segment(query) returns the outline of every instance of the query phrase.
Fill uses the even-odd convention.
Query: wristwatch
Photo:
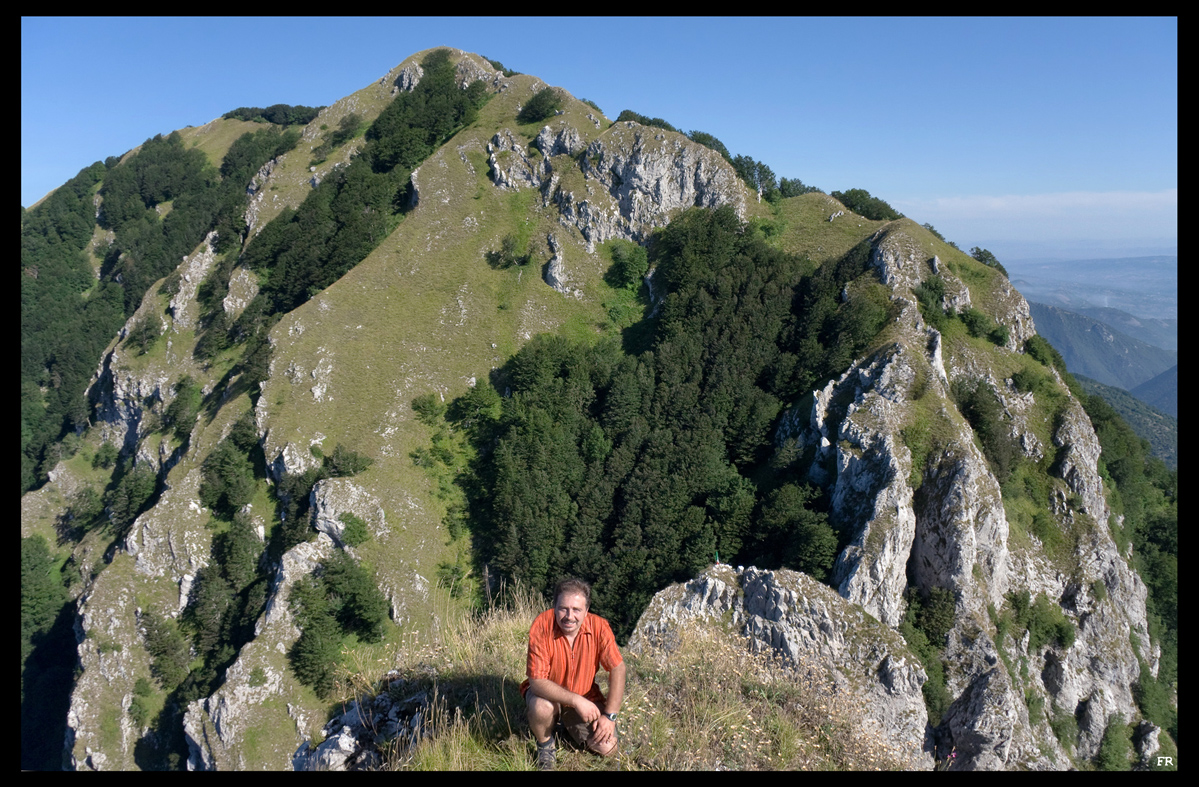
[[[604,714],[611,722],[617,722],[617,713],[606,713]]]

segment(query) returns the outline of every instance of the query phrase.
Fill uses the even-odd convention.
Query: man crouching
[[[556,585],[554,607],[537,616],[530,628],[527,661],[527,679],[520,687],[526,702],[529,724],[537,742],[539,770],[552,770],[556,756],[552,734],[556,721],[560,720],[573,739],[593,752],[606,756],[615,752],[617,743],[616,718],[623,698],[626,669],[609,624],[606,620],[589,612],[591,587],[584,580],[568,579]],[[606,699],[594,679],[600,666],[609,673],[609,695]]]

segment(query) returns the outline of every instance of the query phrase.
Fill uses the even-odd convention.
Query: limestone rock
[[[613,125],[585,147],[578,131],[560,121],[557,129],[547,124],[532,145],[542,155],[535,162],[519,138],[506,128],[497,133],[488,146],[491,175],[496,185],[505,189],[541,188],[547,204],[556,203],[564,224],[578,228],[592,252],[596,244],[614,237],[642,241],[653,230],[667,223],[678,211],[694,206],[716,207],[730,203],[743,219],[746,205],[745,189],[735,171],[719,154],[676,133],[652,133],[635,123]],[[559,189],[550,159],[561,155],[578,156],[578,165],[588,186],[586,195]]]
[[[563,251],[555,236],[551,234],[546,237],[553,256],[545,268],[544,279],[549,286],[564,294],[573,294],[578,295],[578,291],[570,287],[569,280],[566,271]]]
[[[382,538],[388,531],[384,510],[377,499],[363,488],[347,478],[333,478],[320,480],[311,491],[311,508],[315,528],[330,537],[336,546],[342,549],[348,549],[343,540],[346,524],[339,519],[342,514],[351,513],[367,522],[375,537]]]
[[[324,727],[324,741],[316,746],[306,739],[292,756],[292,768],[297,771],[328,771],[369,770],[378,768],[381,761],[380,750],[385,746],[402,751],[420,741],[424,732],[424,723],[429,714],[430,698],[427,691],[407,692],[403,680],[390,672],[382,682],[380,691],[373,697],[363,696],[349,703],[341,714],[335,716]]]
[[[410,92],[415,89],[420,80],[423,76],[424,72],[420,64],[416,62],[412,62],[403,68],[396,77],[394,83],[396,90],[392,92]]]
[[[635,652],[650,645],[672,649],[683,622],[698,620],[732,627],[759,645],[808,668],[818,670],[860,702],[865,714],[862,724],[878,736],[908,769],[932,769],[931,740],[926,740],[927,714],[920,688],[928,678],[901,637],[826,586],[801,573],[787,570],[773,571],[716,564],[688,582],[659,591],[646,609],[630,638],[629,648]]]
[[[190,703],[184,717],[184,729],[189,747],[188,770],[238,770],[247,767],[248,732],[256,730],[253,755],[256,766],[280,770],[287,769],[296,746],[312,733],[295,718],[313,718],[322,712],[320,704],[299,713],[286,700],[303,694],[291,672],[287,657],[288,650],[301,635],[287,603],[291,588],[300,578],[310,574],[333,553],[334,544],[326,534],[320,532],[313,541],[302,543],[287,551],[277,566],[264,613],[255,627],[255,638],[243,647],[237,659],[227,672],[224,684],[210,697]]]
[[[196,301],[196,294],[199,286],[205,279],[215,259],[215,253],[212,246],[216,239],[216,234],[213,230],[195,253],[184,258],[177,271],[180,275],[179,291],[171,296],[168,309],[173,318],[173,329],[176,334],[183,330],[195,330],[199,307]]]
[[[942,757],[956,746],[953,769],[1068,768],[1072,762],[1044,718],[1030,716],[1025,698],[1079,718],[1079,739],[1068,742],[1069,754],[1085,760],[1094,756],[1107,723],[1115,714],[1131,720],[1139,716],[1131,693],[1140,667],[1130,642],[1148,642],[1144,585],[1117,550],[1106,525],[1111,517],[1098,471],[1099,445],[1086,414],[1062,384],[1058,393],[1067,401],[1054,418],[1051,511],[1059,526],[1077,534],[1069,570],[1062,569],[1062,555],[1047,555],[1033,536],[1031,546],[1012,547],[1001,487],[967,420],[959,413],[949,388],[958,379],[994,389],[1003,407],[1003,418],[1026,456],[1043,461],[1047,448],[1035,432],[1044,416],[1034,394],[1019,392],[997,368],[996,357],[1020,351],[1033,329],[1026,302],[1003,280],[993,278],[984,303],[941,259],[928,259],[900,219],[875,235],[870,260],[881,282],[890,289],[895,312],[890,343],[855,361],[847,372],[812,394],[810,408],[793,408],[781,421],[775,444],[791,441],[816,455],[808,477],[830,496],[830,520],[849,530],[849,544],[836,559],[831,580],[841,594],[887,625],[898,627],[905,615],[905,592],[944,589],[953,596],[954,620],[943,650],[946,690],[954,700],[935,734]],[[971,342],[948,343],[922,319],[913,292],[930,275],[940,275],[946,287],[942,307],[958,310],[977,302],[1009,329],[1008,343],[982,352]],[[1069,648],[1052,641],[1031,649],[1029,636],[998,640],[993,620],[1016,588],[1055,604],[1076,634]],[[939,435],[935,443],[914,439],[933,430]],[[1140,654],[1154,668],[1155,652]],[[841,298],[855,297],[848,287]]]
[[[540,186],[540,168],[533,164],[520,138],[508,129],[503,129],[495,134],[488,146],[490,172],[496,185],[502,188],[514,190],[524,188]]]
[[[228,292],[222,303],[222,308],[231,321],[235,321],[259,292],[259,286],[257,276],[244,267],[238,267],[233,271],[228,284]]]

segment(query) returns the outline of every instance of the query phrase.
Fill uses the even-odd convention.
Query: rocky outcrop
[[[304,694],[291,673],[286,654],[301,634],[287,605],[290,589],[299,579],[312,573],[335,549],[332,540],[321,532],[313,541],[300,544],[287,551],[277,567],[264,613],[256,625],[254,639],[242,648],[235,663],[227,670],[224,684],[210,697],[192,702],[185,713],[184,729],[189,749],[188,770],[239,770],[251,765],[280,770],[290,768],[290,757],[298,744],[313,733],[308,724],[322,712],[320,705],[299,710],[288,701]]]
[[[352,514],[364,520],[375,538],[383,538],[388,531],[385,512],[377,499],[363,488],[346,477],[320,480],[312,489],[310,503],[314,526],[318,532],[326,534],[338,548],[348,549],[343,539],[346,526],[340,517],[344,514]]]
[[[372,698],[363,697],[350,703],[344,712],[331,719],[323,729],[324,741],[315,746],[306,739],[292,756],[292,768],[297,771],[376,770],[381,763],[380,750],[385,746],[401,751],[421,740],[429,713],[430,697],[426,690],[405,691],[404,681],[389,673],[383,680],[383,689]]]
[[[533,143],[542,154],[547,158],[560,155],[575,156],[586,147],[577,130],[563,123],[556,132],[548,125],[542,128]]]
[[[691,620],[729,626],[758,645],[787,658],[794,665],[817,672],[857,700],[863,711],[862,725],[888,748],[897,762],[910,769],[932,769],[931,741],[926,739],[927,716],[921,691],[927,676],[900,636],[826,586],[801,573],[715,565],[691,581],[659,591],[640,618],[628,645],[635,652],[650,645],[671,650],[683,625]]]
[[[394,80],[394,87],[393,94],[400,92],[411,92],[418,84],[424,73],[423,69],[418,62],[413,62],[402,68]]]
[[[211,231],[194,253],[184,258],[176,272],[179,278],[178,290],[169,297],[168,318],[162,317],[164,336],[156,341],[166,344],[165,356],[146,363],[135,363],[122,346],[113,347],[103,358],[88,387],[88,397],[95,407],[94,423],[99,429],[103,440],[117,445],[125,455],[139,454],[139,461],[149,461],[163,475],[179,458],[170,447],[158,445],[139,452],[139,444],[149,432],[145,428],[146,415],[152,411],[161,414],[174,398],[174,383],[192,370],[191,348],[176,347],[175,343],[181,331],[194,332],[199,314],[199,306],[195,299],[198,288],[211,269],[215,256],[212,246],[217,234]],[[152,318],[160,307],[157,297],[147,297],[122,328],[119,338],[124,339],[139,320]]]
[[[251,239],[258,234],[267,222],[259,222],[259,216],[268,192],[265,187],[280,159],[274,158],[264,164],[251,180],[247,187],[247,194],[248,202],[244,217],[247,229],[247,238]]]
[[[553,234],[548,234],[547,242],[552,254],[550,261],[545,265],[544,279],[549,286],[564,294],[572,294],[578,297],[582,294],[577,290],[571,287],[565,264],[562,248]]]
[[[139,610],[134,585],[130,580],[132,560],[119,554],[77,602],[78,614],[75,624],[79,673],[71,694],[64,752],[66,767],[76,770],[129,770],[135,768],[134,748],[142,734],[127,711],[134,697],[134,687],[138,677],[149,677],[149,659],[138,631]]]
[[[134,558],[137,572],[152,577],[165,577],[179,589],[175,614],[179,614],[187,604],[189,590],[199,570],[208,564],[212,535],[206,525],[210,517],[209,511],[201,506],[198,499],[201,471],[196,467],[186,473],[176,486],[167,488],[163,493],[158,504],[137,518],[123,544],[125,551]]]
[[[103,440],[118,445],[123,453],[130,454],[135,452],[142,433],[142,423],[147,411],[147,403],[161,403],[170,393],[171,376],[166,370],[150,369],[135,373],[123,368],[123,353],[114,348],[104,359],[89,389],[89,396],[96,403],[95,420]]]
[[[831,580],[845,598],[860,604],[878,620],[895,627],[902,620],[906,562],[916,530],[909,479],[911,454],[898,435],[904,397],[916,375],[902,346],[893,346],[868,362],[859,363],[815,395],[810,418],[811,432],[804,442],[816,445],[815,482],[827,481],[831,466],[831,505],[840,520],[858,523],[852,543],[838,556]]]
[[[216,240],[216,232],[212,231],[208,235],[195,253],[184,258],[177,271],[180,277],[179,289],[170,299],[168,310],[173,320],[172,328],[175,333],[185,330],[194,330],[199,316],[199,306],[196,300],[196,294],[200,285],[207,276],[215,259],[215,253],[212,245]]]
[[[1019,352],[1034,328],[1025,302],[998,273],[970,286],[936,256],[929,258],[900,219],[876,234],[870,260],[877,277],[889,290],[897,313],[890,330],[894,340],[853,363],[848,371],[812,395],[810,408],[793,410],[782,422],[775,440],[793,440],[816,456],[807,478],[829,494],[831,521],[848,530],[849,544],[837,557],[831,579],[839,593],[885,624],[897,628],[905,617],[907,592],[947,591],[954,603],[954,621],[941,652],[951,704],[934,733],[940,751],[956,750],[953,769],[1065,768],[1094,755],[1111,717],[1137,718],[1132,693],[1139,667],[1131,641],[1147,642],[1144,585],[1117,550],[1106,525],[1111,516],[1098,472],[1099,445],[1085,412],[1062,385],[1056,394],[1066,402],[1048,417],[1033,393],[1020,393],[999,370],[1003,354]],[[968,422],[958,411],[949,387],[956,379],[987,386],[997,393],[1012,435],[1029,461],[1046,462],[1044,439],[1034,434],[1046,420],[1053,421],[1050,510],[1056,525],[1077,538],[1072,555],[1048,554],[1038,539],[1014,548],[1000,485]],[[984,352],[968,340],[949,343],[922,319],[912,291],[933,274],[944,281],[944,308],[957,311],[975,304],[1008,328],[1008,342]],[[1029,635],[999,637],[995,619],[1016,588],[1055,604],[1076,635],[1068,646],[1054,640],[1031,648]],[[1078,720],[1079,737],[1060,745],[1044,716],[1069,713]],[[1038,718],[1028,707],[1034,701],[1047,710]],[[848,287],[841,298],[856,297]]]
[[[250,271],[243,267],[238,267],[233,271],[228,284],[228,292],[222,303],[222,308],[231,321],[235,321],[258,293],[260,289],[257,277]]]
[[[507,129],[498,132],[488,146],[491,177],[497,186],[510,189],[540,188],[546,202],[558,206],[563,224],[577,228],[592,251],[597,244],[616,237],[642,242],[655,228],[665,225],[678,211],[695,206],[715,208],[729,203],[743,219],[746,203],[745,188],[733,169],[719,154],[676,133],[647,128],[633,122],[615,124],[584,148],[579,131],[560,120],[556,126],[546,125],[532,144],[539,156],[529,153],[519,138]],[[564,191],[558,181],[553,158],[566,155],[560,166],[577,166],[584,177],[583,191]]]

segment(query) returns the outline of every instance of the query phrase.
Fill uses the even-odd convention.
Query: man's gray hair
[[[556,606],[562,594],[566,593],[571,594],[579,594],[583,596],[588,609],[590,608],[591,596],[591,585],[582,579],[574,578],[568,578],[561,581],[556,585],[553,598]]]

